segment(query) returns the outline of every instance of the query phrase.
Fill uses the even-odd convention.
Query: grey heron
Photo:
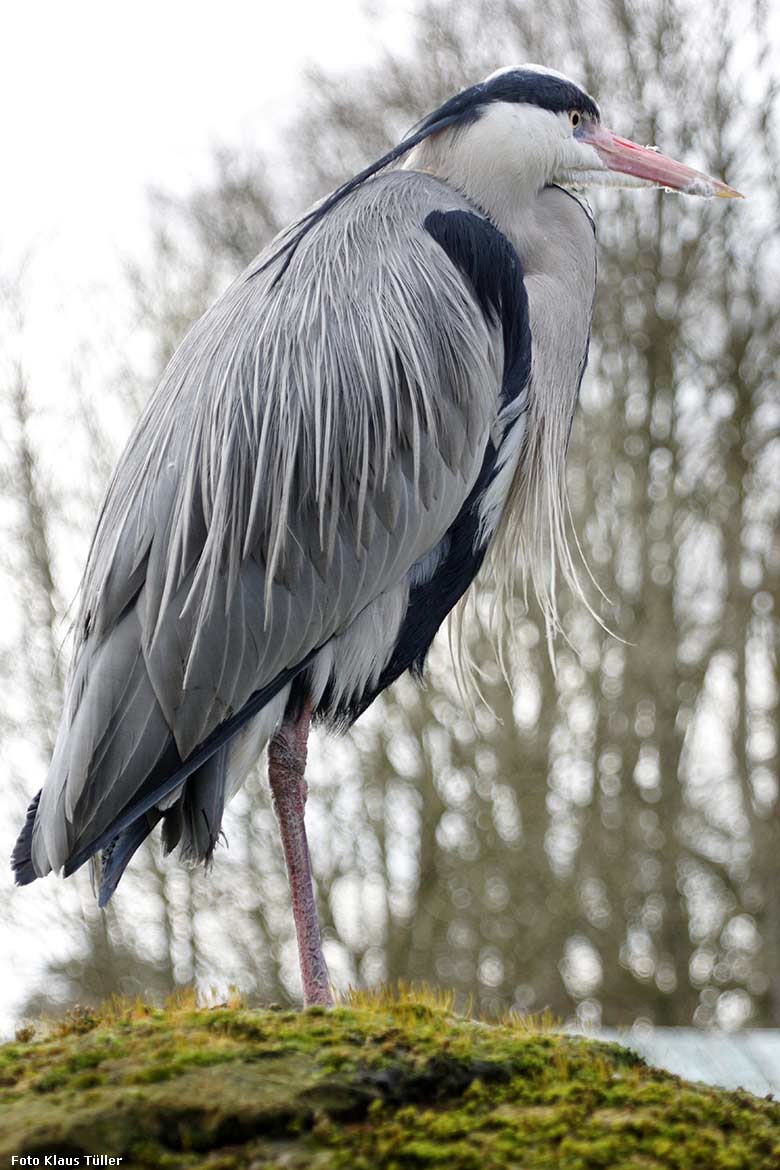
[[[159,823],[165,848],[192,862],[211,860],[226,806],[267,744],[269,781],[287,862],[305,1003],[331,1003],[304,826],[306,744],[311,721],[347,727],[404,671],[420,672],[435,632],[468,589],[487,557],[508,590],[520,555],[550,616],[555,604],[546,564],[573,573],[565,535],[563,471],[569,431],[587,358],[596,275],[596,250],[591,213],[574,192],[593,185],[658,186],[694,195],[736,197],[727,185],[606,130],[594,99],[558,72],[531,65],[503,69],[451,98],[415,126],[395,148],[330,194],[272,242],[194,326],[176,351],[118,463],[100,513],[83,580],[63,714],[48,776],[31,805],[11,860],[19,885],[56,870],[67,876],[92,859],[101,907],[108,902],[134,852]]]

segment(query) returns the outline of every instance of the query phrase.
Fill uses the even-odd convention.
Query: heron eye
[[[570,122],[573,129],[577,129],[581,124],[582,120],[582,116],[580,112],[575,110],[570,113]]]

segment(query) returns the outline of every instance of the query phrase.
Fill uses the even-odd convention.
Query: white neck
[[[501,230],[505,230],[553,179],[571,148],[571,136],[559,115],[535,106],[498,102],[485,108],[476,122],[440,132],[425,139],[412,150],[403,164],[405,168],[432,174],[454,187],[485,212]]]

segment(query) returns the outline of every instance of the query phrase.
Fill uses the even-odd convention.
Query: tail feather
[[[20,886],[29,884],[37,879],[38,875],[32,863],[32,835],[38,808],[42,793],[42,788],[33,799],[28,808],[24,825],[19,835],[11,855],[11,864],[14,875],[15,883]]]
[[[181,840],[181,855],[184,860],[210,862],[219,834],[225,799],[228,755],[227,746],[223,746],[192,775],[180,800],[169,810],[153,809],[142,815],[116,835],[101,851],[95,869],[98,888],[98,906],[103,909],[111,899],[126,868],[135,853],[163,817],[164,844],[168,853]]]
[[[210,863],[219,836],[226,799],[228,764],[228,745],[224,745],[188,780],[183,797],[184,807],[184,823],[181,850],[182,860]]]
[[[162,836],[163,850],[165,855],[171,854],[181,840],[184,825],[183,802],[180,797],[165,813],[162,826]]]
[[[156,809],[140,817],[116,836],[100,853],[100,860],[96,867],[98,882],[98,906],[103,909],[111,899],[128,864],[139,847],[155,827],[162,815]]]

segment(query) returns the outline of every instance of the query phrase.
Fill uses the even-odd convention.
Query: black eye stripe
[[[446,119],[464,126],[478,119],[483,111],[492,103],[500,101],[533,105],[557,113],[568,113],[573,110],[598,120],[600,116],[598,107],[591,97],[572,82],[550,75],[529,70],[517,69],[501,74],[489,81],[475,85],[454,96],[416,125],[414,131],[419,132],[436,125]]]
[[[503,74],[484,84],[485,100],[498,100],[523,102],[556,112],[566,112],[575,108],[579,113],[583,111],[594,117],[599,117],[598,108],[592,98],[572,82],[549,74],[539,73],[532,70],[516,69]]]

